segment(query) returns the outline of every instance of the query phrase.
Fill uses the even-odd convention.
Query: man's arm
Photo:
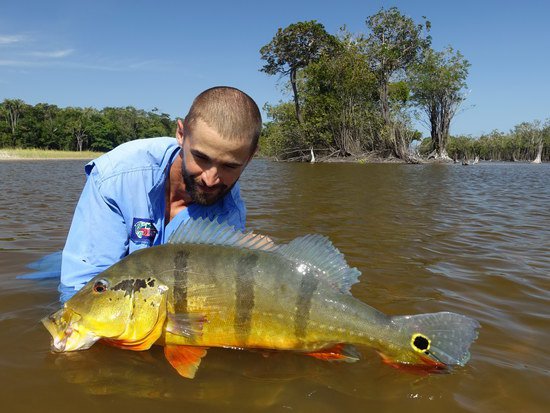
[[[90,172],[76,208],[62,257],[61,282],[63,286],[79,289],[94,276],[118,261],[128,253],[128,232],[123,216],[114,200],[117,188],[114,182],[101,184],[95,167]]]

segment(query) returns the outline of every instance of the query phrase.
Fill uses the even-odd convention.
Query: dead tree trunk
[[[543,143],[543,141],[542,136],[541,138],[538,145],[536,158],[531,162],[535,164],[540,164],[542,161]]]

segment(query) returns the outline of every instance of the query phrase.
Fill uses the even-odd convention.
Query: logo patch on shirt
[[[132,228],[130,239],[136,243],[142,243],[151,245],[155,237],[158,232],[153,224],[153,220],[149,219],[141,218],[134,218]]]

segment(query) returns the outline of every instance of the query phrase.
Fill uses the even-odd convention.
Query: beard
[[[194,203],[206,206],[212,205],[224,197],[227,193],[231,191],[236,182],[229,187],[221,183],[211,187],[206,187],[199,176],[194,176],[189,173],[185,165],[185,161],[182,156],[182,175],[185,185],[185,189],[191,197]]]

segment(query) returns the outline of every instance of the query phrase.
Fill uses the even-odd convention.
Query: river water
[[[242,178],[242,191],[249,210],[248,227],[284,243],[307,233],[325,233],[363,275],[352,290],[354,296],[388,314],[410,314],[451,310],[476,318],[481,324],[480,336],[471,349],[472,357],[467,366],[446,374],[419,376],[394,369],[382,363],[374,351],[362,348],[363,359],[355,364],[326,362],[291,353],[275,353],[268,357],[249,351],[210,349],[193,381],[181,378],[166,362],[160,347],[144,352],[130,352],[99,345],[78,353],[52,354],[49,349],[50,337],[38,320],[58,308],[57,280],[18,280],[15,276],[29,271],[26,265],[63,247],[73,210],[84,182],[83,161],[0,161],[0,394],[3,411],[93,412],[101,409],[143,412],[152,410],[218,412],[361,412],[365,411],[442,412],[543,412],[550,406],[550,164],[406,165],[384,164],[291,164],[254,160]]]

